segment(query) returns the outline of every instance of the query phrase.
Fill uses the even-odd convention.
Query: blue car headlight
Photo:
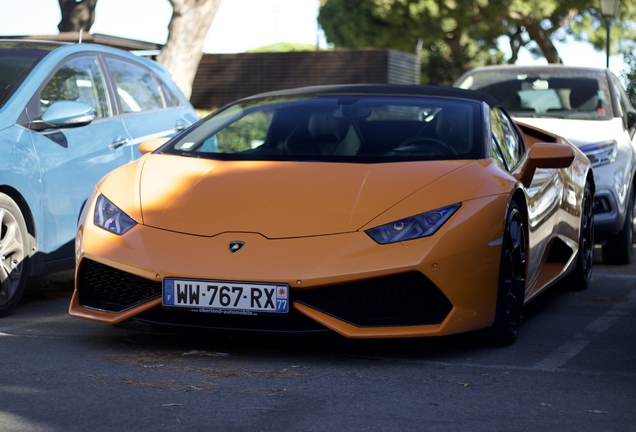
[[[367,230],[365,232],[375,241],[380,244],[385,244],[415,239],[432,235],[460,208],[461,204],[455,204],[433,210]]]
[[[586,155],[590,161],[593,167],[595,167],[613,163],[616,159],[618,151],[618,145],[616,140],[594,144],[582,146],[580,148]]]
[[[136,225],[136,222],[102,195],[99,195],[97,199],[94,211],[94,224],[110,232],[118,235],[122,235]]]

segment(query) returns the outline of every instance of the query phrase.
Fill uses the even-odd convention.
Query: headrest
[[[308,123],[308,130],[313,138],[326,137],[324,136],[335,137],[339,142],[345,137],[350,123],[345,119],[333,117],[332,113],[321,113],[319,114],[315,114],[310,117]]]
[[[467,106],[456,106],[451,109],[447,108],[440,111],[436,116],[435,130],[438,136],[449,146],[455,149],[458,154],[468,153],[473,146],[470,139],[472,124],[471,120],[472,108]]]
[[[450,134],[465,133],[470,127],[471,107],[461,107],[457,106],[452,109],[448,108],[443,109],[437,114],[435,127],[436,131],[439,136],[446,136]]]

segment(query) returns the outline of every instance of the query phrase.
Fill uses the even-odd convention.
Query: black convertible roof
[[[484,92],[441,86],[413,85],[385,84],[353,84],[351,85],[313,86],[276,91],[258,94],[245,99],[300,95],[389,95],[412,96],[430,96],[456,98],[472,100],[485,103],[492,107],[501,105],[495,98]]]

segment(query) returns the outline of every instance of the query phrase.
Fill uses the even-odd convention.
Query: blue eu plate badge
[[[163,304],[166,305],[174,305],[175,301],[174,285],[174,281],[168,280],[164,282],[163,299]]]

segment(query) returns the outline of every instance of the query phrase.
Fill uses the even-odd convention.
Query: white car
[[[562,65],[524,66],[507,65],[475,68],[462,75],[454,86],[466,89],[479,90],[493,95],[516,120],[544,129],[565,137],[587,154],[593,165],[595,186],[594,212],[595,242],[602,245],[603,261],[607,264],[630,264],[633,252],[633,233],[636,228],[635,194],[636,144],[633,139],[636,131],[636,114],[618,78],[608,69],[572,67]]]

